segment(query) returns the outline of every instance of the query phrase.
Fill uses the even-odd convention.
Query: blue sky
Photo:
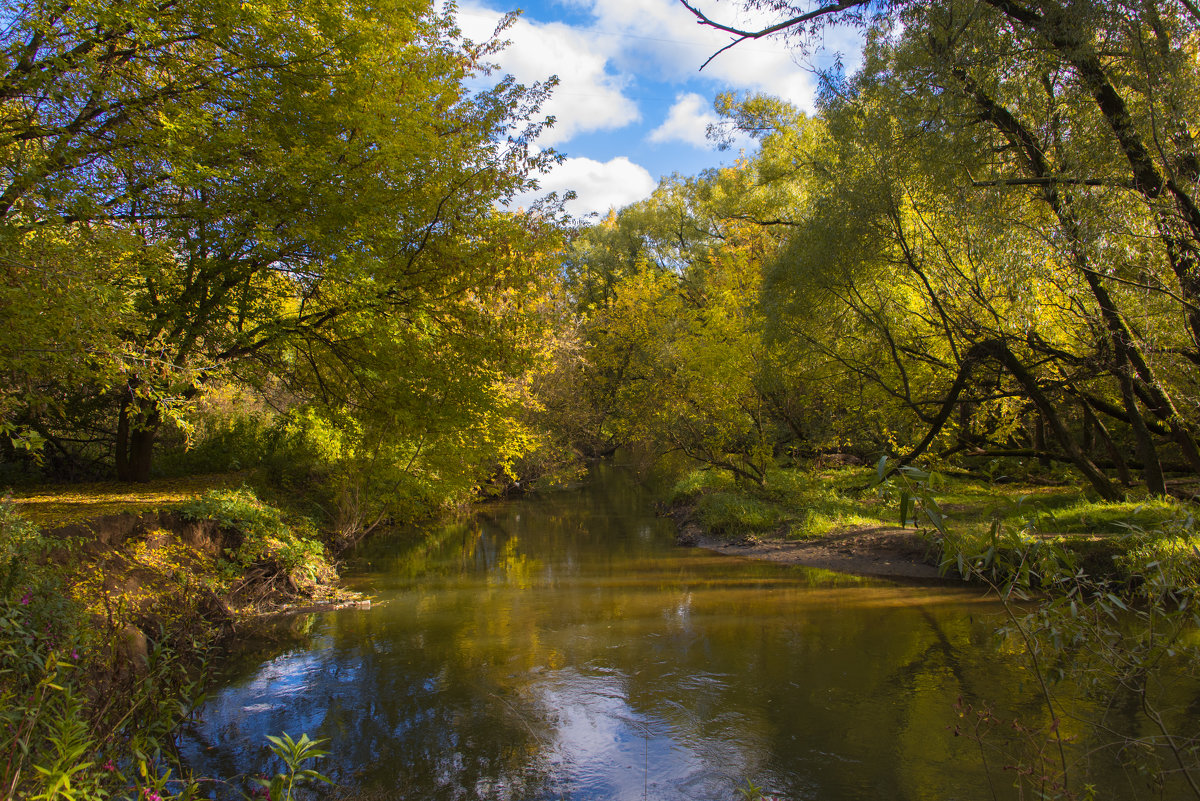
[[[729,35],[699,26],[678,0],[459,0],[459,24],[468,38],[486,39],[504,12],[520,8],[521,20],[505,35],[513,44],[497,59],[501,69],[527,84],[557,74],[560,84],[544,110],[558,122],[538,143],[566,155],[566,162],[542,180],[543,190],[573,190],[580,196],[568,209],[577,216],[607,211],[647,197],[663,176],[678,172],[688,176],[738,157],[738,148],[720,152],[705,137],[706,124],[716,120],[711,103],[720,92],[761,93],[782,97],[802,109],[811,110],[817,87],[811,63],[825,64],[840,52],[848,71],[856,66],[860,47],[854,32],[835,30],[820,51],[803,57],[779,39],[746,42],[719,56],[701,72],[704,60],[730,41]],[[699,4],[715,18],[751,25],[774,21],[767,19],[736,19],[736,4],[710,2]]]

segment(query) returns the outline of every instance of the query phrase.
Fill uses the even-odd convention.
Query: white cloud
[[[676,0],[575,0],[574,5],[589,8],[596,19],[594,34],[619,40],[621,44],[613,56],[614,64],[635,74],[653,70],[662,78],[677,81],[705,79],[729,89],[775,95],[809,112],[813,109],[817,88],[816,76],[797,61],[797,50],[778,36],[756,41],[746,41],[717,56],[700,71],[707,59],[732,41],[732,35],[697,24],[695,17]],[[731,4],[710,4],[713,18],[747,29],[761,29],[779,18],[758,14],[737,16]],[[858,64],[861,47],[858,37],[842,27],[825,31],[829,49],[844,50],[847,69]]]
[[[710,149],[714,146],[706,137],[708,126],[719,122],[719,118],[702,96],[695,93],[680,94],[669,111],[665,120],[649,134],[649,141],[656,143],[678,141],[703,149]]]
[[[624,93],[629,78],[609,71],[613,42],[590,36],[587,31],[559,23],[534,23],[521,18],[504,35],[512,44],[495,58],[502,72],[511,74],[520,82],[530,84],[558,75],[559,83],[541,114],[556,117],[556,124],[539,139],[539,145],[548,146],[564,143],[580,133],[621,128],[641,119],[636,103]],[[467,36],[476,40],[487,39],[500,17],[499,13],[478,5],[463,5],[459,15],[460,24]]]
[[[537,197],[553,191],[562,195],[573,190],[578,196],[566,205],[572,215],[579,217],[594,213],[603,215],[611,208],[620,208],[648,197],[657,186],[657,182],[645,168],[623,156],[604,162],[583,158],[567,158],[539,180],[540,191],[514,199],[512,206],[527,204]]]

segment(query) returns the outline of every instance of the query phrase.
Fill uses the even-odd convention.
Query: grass
[[[694,504],[701,522],[708,530],[723,536],[778,536],[793,539],[819,538],[842,528],[882,524],[886,509],[883,501],[861,491],[868,483],[869,471],[851,468],[839,468],[832,471],[818,473],[795,469],[772,471],[763,487],[737,483],[727,475],[719,472],[698,470],[687,473],[675,484],[670,497],[671,503]]]
[[[112,482],[46,486],[12,493],[12,500],[21,515],[40,527],[48,529],[100,516],[125,512],[139,514],[181,504],[202,495],[209,490],[234,488],[241,485],[245,478],[244,473],[224,473],[181,478],[163,479],[136,485]]]
[[[712,532],[726,537],[763,536],[796,539],[815,538],[862,526],[899,526],[899,489],[893,484],[871,487],[876,474],[873,468],[838,467],[812,470],[801,467],[773,470],[764,486],[736,482],[729,474],[713,470],[694,470],[681,476],[672,489],[670,502],[693,505],[702,524]],[[1134,548],[1132,535],[1149,531],[1172,531],[1195,510],[1194,505],[1173,499],[1137,499],[1113,503],[1094,500],[1081,487],[989,483],[982,480],[941,475],[934,479],[934,495],[951,528],[965,542],[983,542],[996,521],[1005,530],[1031,532],[1040,537],[1058,536],[1084,558],[1104,567]],[[1187,548],[1178,544],[1170,549],[1173,554]],[[1141,534],[1136,541],[1145,542],[1148,538]]]

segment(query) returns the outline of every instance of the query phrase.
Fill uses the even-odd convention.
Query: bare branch
[[[759,39],[792,28],[821,17],[845,11],[850,9],[867,5],[871,0],[840,0],[759,30],[745,30],[715,21],[686,0],[680,0],[681,4],[696,17],[697,24],[732,34],[738,38],[709,57],[700,68],[701,70],[718,55],[748,39]]]

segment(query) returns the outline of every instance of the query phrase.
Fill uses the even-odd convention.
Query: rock
[[[119,633],[117,643],[117,652],[121,663],[129,668],[134,675],[143,676],[148,672],[149,664],[149,650],[148,641],[145,635],[138,627],[128,623]]]
[[[677,528],[675,539],[676,544],[682,546],[695,546],[699,543],[703,533],[701,526],[694,522],[688,522],[681,525]]]

